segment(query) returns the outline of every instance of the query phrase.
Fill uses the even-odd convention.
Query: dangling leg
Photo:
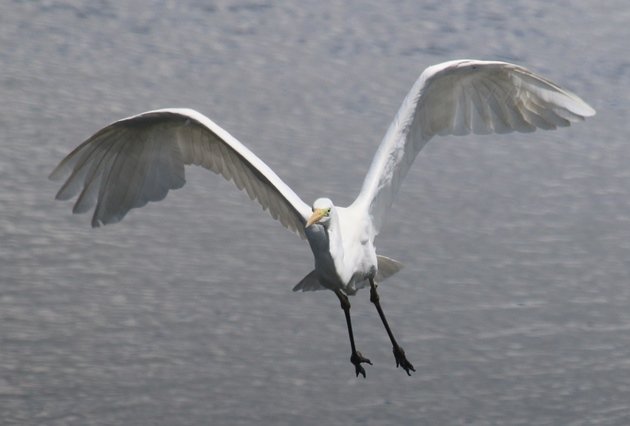
[[[362,363],[372,364],[370,360],[362,356],[361,353],[356,350],[354,340],[350,314],[350,303],[346,294],[343,293],[339,290],[335,290],[335,293],[339,299],[346,318],[348,333],[350,341],[352,353],[350,361],[355,365],[356,377],[361,373],[365,379],[366,375],[365,369],[361,366],[361,362]]]
[[[376,285],[371,277],[370,280],[370,300],[375,306],[377,310],[392,343],[397,367],[402,367],[410,377],[410,370],[415,372],[413,365],[406,359],[404,350],[398,344],[390,328],[380,304],[380,298],[377,292]]]

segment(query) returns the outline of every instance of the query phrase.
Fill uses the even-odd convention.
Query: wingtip
[[[585,118],[591,117],[596,115],[596,110],[583,100],[575,94],[571,94],[574,99],[572,100],[574,101],[571,106],[571,112]]]
[[[591,117],[596,115],[597,114],[596,110],[589,105],[585,103],[585,110],[583,114],[581,114],[585,117]]]
[[[63,166],[63,162],[58,165],[49,173],[48,178],[49,180],[54,181],[58,181],[68,174],[68,173],[67,169]]]

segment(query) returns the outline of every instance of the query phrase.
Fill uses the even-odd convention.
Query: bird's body
[[[95,205],[92,226],[118,222],[130,209],[163,199],[169,190],[180,188],[185,182],[184,166],[190,164],[200,165],[232,180],[286,227],[309,241],[316,267],[293,290],[330,289],[337,295],[345,312],[356,373],[366,375],[361,363],[370,363],[355,348],[347,297],[366,285],[371,286],[370,299],[375,305],[392,342],[397,363],[408,373],[415,370],[394,338],[380,306],[376,283],[399,271],[401,264],[376,253],[374,242],[404,178],[419,151],[435,135],[451,135],[506,133],[514,131],[529,132],[537,128],[554,129],[594,115],[595,111],[577,96],[522,67],[503,62],[458,60],[435,65],[426,69],[412,87],[378,148],[356,200],[348,207],[335,206],[329,198],[319,198],[310,207],[261,160],[251,151],[213,121],[194,110],[174,108],[150,111],[115,122],[97,132],[67,156],[51,174],[52,180],[69,176],[57,195],[57,199],[68,199],[80,194],[72,212],[86,212]]]
[[[337,207],[330,210],[330,225],[317,223],[306,228],[306,235],[315,259],[315,270],[322,286],[331,290],[341,290],[348,294],[355,294],[357,289],[364,287],[367,280],[375,277],[377,270],[377,259],[373,235],[369,232],[370,224],[369,218],[352,208]],[[328,199],[319,199],[327,206],[333,207],[332,202]],[[318,205],[317,201],[314,206]]]

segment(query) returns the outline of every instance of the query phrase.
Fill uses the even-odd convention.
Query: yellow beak
[[[312,214],[309,218],[306,223],[305,228],[307,228],[315,223],[319,222],[327,213],[327,209],[315,209]]]

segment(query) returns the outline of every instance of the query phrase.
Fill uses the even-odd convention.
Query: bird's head
[[[307,221],[305,227],[306,228],[316,223],[318,223],[326,227],[329,225],[334,206],[331,200],[327,198],[318,198],[313,204],[312,209],[313,213],[312,214]]]

